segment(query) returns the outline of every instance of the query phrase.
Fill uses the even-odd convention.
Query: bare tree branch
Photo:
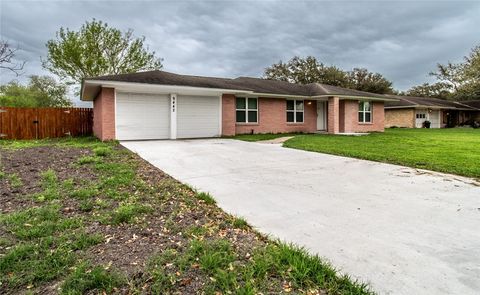
[[[0,40],[0,69],[5,69],[15,73],[16,76],[22,75],[23,73],[22,71],[26,62],[24,61],[25,62],[16,63],[14,60],[15,55],[19,48],[12,48],[8,42],[6,41]]]

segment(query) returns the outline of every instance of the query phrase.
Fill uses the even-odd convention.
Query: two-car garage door
[[[116,93],[116,138],[119,140],[136,140],[159,139],[166,139],[170,138],[171,126],[171,118],[170,99],[169,95],[158,95],[131,93]],[[182,96],[178,95],[176,105],[176,128],[177,138],[189,138],[214,137],[220,135],[220,101],[219,97],[200,96]]]

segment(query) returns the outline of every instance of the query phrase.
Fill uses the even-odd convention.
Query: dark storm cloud
[[[85,1],[4,1],[0,1],[0,37],[23,48],[18,59],[27,60],[26,74],[43,74],[39,57],[46,57],[45,42],[55,36],[55,32],[62,26],[77,30],[86,20],[94,18],[105,21],[121,29],[133,28],[136,35],[145,35],[150,48],[164,59],[164,69],[178,73],[232,77],[244,75],[260,76],[265,67],[280,60],[287,60],[295,55],[314,55],[327,64],[335,64],[345,69],[364,67],[381,73],[394,82],[396,88],[403,89],[429,80],[428,72],[434,69],[437,62],[458,61],[475,45],[479,43],[478,29],[480,25],[480,2],[414,1],[356,1],[352,2],[342,1],[333,2],[315,1]],[[1,82],[9,81],[13,76],[2,72]]]

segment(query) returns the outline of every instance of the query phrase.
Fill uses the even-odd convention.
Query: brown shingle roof
[[[461,101],[460,103],[464,104],[477,109],[480,110],[480,100],[472,100],[470,101]]]
[[[394,108],[403,108],[426,107],[447,109],[474,109],[468,105],[465,105],[464,102],[459,102],[444,100],[436,98],[422,97],[403,96],[393,95],[386,95],[389,97],[396,98],[400,101],[391,101],[385,102],[385,109]]]
[[[148,71],[135,73],[95,77],[84,79],[86,80],[128,82],[152,84],[178,86],[183,86],[213,88],[235,90],[244,90],[258,93],[287,95],[310,96],[333,95],[367,97],[385,99],[390,99],[383,95],[360,91],[318,83],[313,83],[305,85],[292,83],[281,81],[247,77],[241,77],[233,79],[228,78],[206,77],[200,76],[182,75],[161,71]]]

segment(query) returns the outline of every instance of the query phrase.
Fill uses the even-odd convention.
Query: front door
[[[326,102],[324,101],[317,101],[317,130],[326,130]]]

